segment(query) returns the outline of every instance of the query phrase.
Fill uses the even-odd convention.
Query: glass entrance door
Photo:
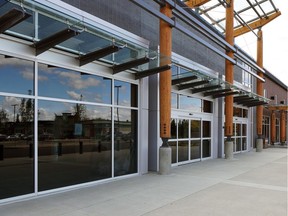
[[[234,134],[232,138],[234,141],[233,152],[237,153],[238,152],[247,151],[247,122],[242,121],[234,121],[233,125],[233,129],[234,133],[232,134]]]
[[[171,121],[171,134],[172,138],[170,139],[169,143],[172,148],[172,164],[180,164],[202,160],[203,158],[207,158],[211,157],[211,120],[204,120],[200,118],[173,118]]]

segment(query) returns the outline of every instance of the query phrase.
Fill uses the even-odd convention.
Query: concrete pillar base
[[[224,148],[225,159],[229,159],[229,160],[233,159],[233,141],[227,141],[223,144],[225,145]]]
[[[159,174],[163,175],[167,175],[171,173],[171,167],[172,155],[172,151],[171,147],[167,146],[163,147],[161,146],[159,150]]]
[[[256,139],[256,152],[261,152],[263,149],[263,139]]]

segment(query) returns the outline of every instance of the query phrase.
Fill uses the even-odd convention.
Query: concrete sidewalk
[[[180,216],[184,215],[207,216],[266,216],[287,216],[287,148],[268,148],[259,153],[250,152],[234,155],[234,160],[217,159],[200,162],[173,168],[171,175],[160,175],[153,173],[99,185],[42,197],[35,199],[0,206],[0,216],[59,216],[126,216],[136,216],[140,215],[151,216]]]

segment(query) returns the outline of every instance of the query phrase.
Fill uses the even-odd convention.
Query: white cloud
[[[74,91],[67,91],[67,93],[71,98],[76,100],[80,100],[81,96],[81,94],[79,94]]]
[[[34,71],[30,70],[32,69],[26,68],[25,70],[20,72],[24,79],[31,80],[35,79],[34,78]]]

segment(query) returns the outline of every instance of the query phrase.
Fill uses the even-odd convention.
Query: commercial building
[[[215,27],[201,16],[200,6],[193,10],[182,1],[158,1],[100,0],[96,1],[2,0],[0,4],[0,171],[0,204],[20,199],[87,186],[159,170],[163,161],[159,156],[160,145],[167,147],[170,163],[164,163],[164,168],[220,157],[233,157],[233,154],[252,150],[260,140],[264,140],[264,148],[269,144],[286,143],[287,137],[287,87],[237,46],[226,41],[220,30]],[[267,15],[279,15],[279,11],[270,2],[263,1],[269,4]],[[264,116],[260,115],[256,107],[264,108]],[[166,10],[173,13],[173,18],[163,14]],[[231,7],[227,3],[217,6],[225,9]],[[171,43],[162,39],[170,34]],[[263,85],[265,90],[260,91],[256,88]],[[249,10],[255,9],[256,5],[249,5]],[[227,142],[231,145],[227,154]],[[227,67],[233,71],[227,74]],[[277,135],[278,127],[282,132]],[[282,110],[278,116],[278,109]]]

